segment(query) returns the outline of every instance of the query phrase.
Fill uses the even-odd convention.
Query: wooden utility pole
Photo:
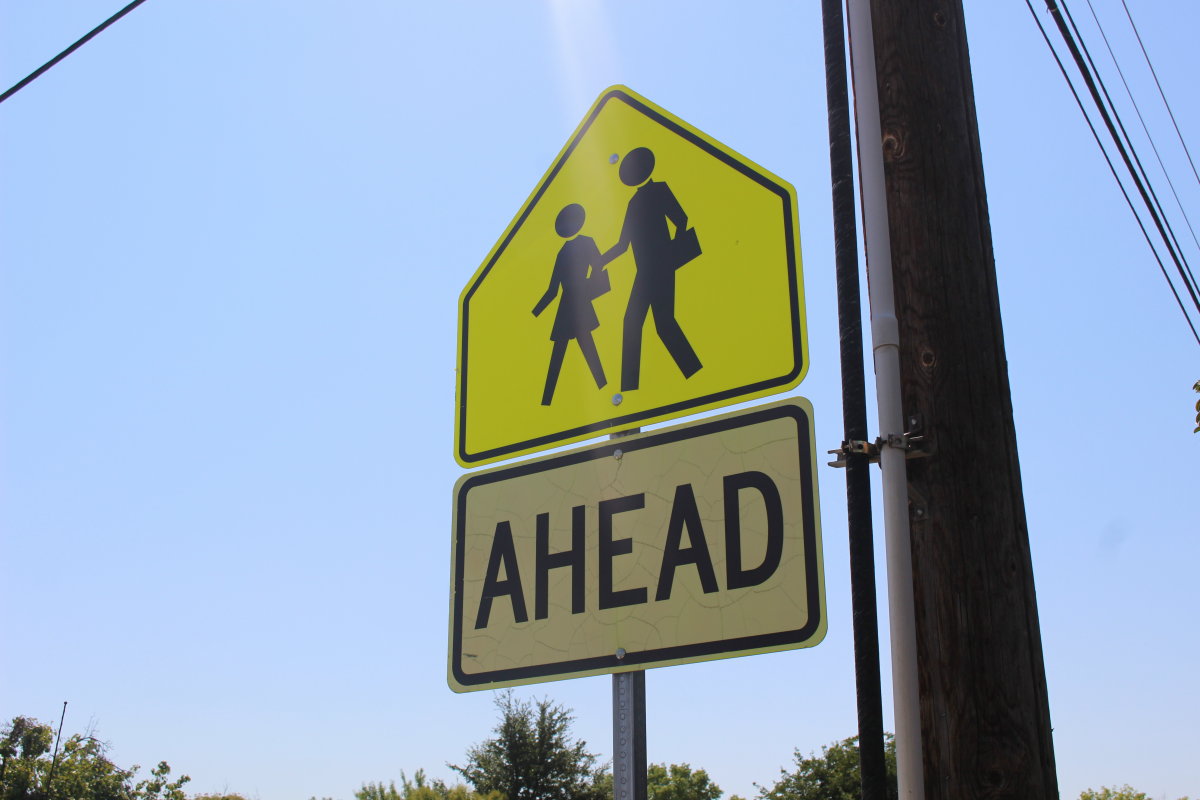
[[[1009,798],[1055,800],[1058,795],[1044,668],[1006,362],[974,100],[961,0],[871,0],[891,250],[899,333],[902,405],[911,432],[923,435],[928,456],[907,461],[924,783],[926,798]]]

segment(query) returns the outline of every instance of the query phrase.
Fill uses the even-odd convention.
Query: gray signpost
[[[645,703],[645,670],[613,674],[613,762],[614,800],[645,800],[647,796],[646,708]]]

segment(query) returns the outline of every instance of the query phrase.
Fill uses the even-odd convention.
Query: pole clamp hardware
[[[849,455],[865,455],[870,463],[878,463],[880,459],[880,452],[883,447],[887,446],[904,451],[907,459],[929,456],[930,453],[920,446],[924,439],[923,435],[907,432],[902,434],[892,434],[885,438],[879,437],[872,442],[860,440],[843,441],[838,449],[827,451],[830,455],[839,456],[836,460],[828,462],[829,466],[842,469],[847,466]]]
[[[838,449],[827,451],[831,455],[839,456],[836,460],[827,463],[834,468],[846,468],[848,461],[848,457],[852,455],[864,455],[868,457],[869,463],[877,463],[879,459],[879,449],[877,443],[860,440],[853,440],[849,441],[843,441]]]

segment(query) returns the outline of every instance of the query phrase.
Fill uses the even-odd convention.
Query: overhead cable
[[[1172,225],[1164,210],[1125,126],[1083,37],[1070,12],[1065,0],[1061,0],[1062,11],[1074,37],[1074,49],[1068,41],[1068,46],[1076,56],[1077,63],[1092,92],[1093,98],[1134,181],[1154,221],[1196,307],[1200,312],[1200,291],[1189,263],[1180,246]],[[1087,69],[1077,60],[1080,52],[1086,60]],[[1103,97],[1103,103],[1094,90],[1098,87]],[[1110,114],[1117,131],[1109,123]],[[1093,81],[1087,81],[1088,74]]]
[[[3,102],[60,62],[84,44],[146,0],[134,0],[60,53],[6,91],[0,97],[0,102]]]
[[[1180,212],[1196,246],[1200,250],[1200,241],[1181,200],[1156,144],[1130,86],[1128,82],[1091,1],[1087,0],[1090,11],[1126,91],[1127,96],[1137,116],[1162,172],[1170,188]],[[1170,109],[1168,104],[1168,114]]]
[[[1197,182],[1200,183],[1200,175],[1184,140],[1173,112],[1163,90],[1140,35],[1127,6],[1125,0],[1121,0],[1127,17],[1134,32],[1140,47],[1152,74],[1160,95],[1166,107],[1175,129]]]
[[[1065,67],[1050,39],[1030,0],[1024,0],[1037,25],[1042,36],[1069,88],[1118,186],[1158,264],[1159,268],[1171,291],[1196,341],[1200,345],[1200,336],[1164,264],[1113,163]]]
[[[1101,91],[1097,84],[1102,82],[1098,74],[1094,74],[1094,63],[1089,69],[1090,55],[1085,57],[1077,40],[1078,31],[1069,15],[1064,0],[1046,0],[1046,4],[1086,86],[1093,102],[1159,236],[1162,245],[1156,245],[1111,158],[1070,76],[1029,0],[1026,4],[1071,91],[1135,218],[1198,344],[1200,338],[1188,307],[1184,302],[1159,253],[1158,246],[1164,247],[1186,289],[1193,308],[1200,314],[1200,291],[1182,254],[1177,248],[1177,241],[1168,221],[1159,212],[1161,207],[1143,179],[1144,171],[1140,169],[1140,159],[1130,153],[1132,149],[1121,123],[1118,133],[1119,116],[1114,107],[1111,115],[1104,99],[1108,97],[1107,90]]]
[[[1074,42],[1077,48],[1074,52],[1083,54],[1090,73],[1079,63],[1080,70],[1091,75],[1095,85],[1089,84],[1099,111],[1107,123],[1110,115],[1120,135],[1115,132],[1110,124],[1109,129],[1135,184],[1142,193],[1143,200],[1156,224],[1198,311],[1200,311],[1200,291],[1190,265],[1141,160],[1086,43],[1067,6],[1065,0],[1061,0],[1062,10],[1074,36]],[[1094,87],[1099,87],[1104,103],[1096,96]]]

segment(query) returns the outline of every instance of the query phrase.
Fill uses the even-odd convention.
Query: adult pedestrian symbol
[[[635,259],[636,273],[623,319],[621,356],[622,360],[621,387],[623,392],[639,388],[642,332],[648,312],[653,309],[655,328],[668,353],[686,379],[698,371],[702,365],[675,317],[675,271],[700,253],[694,228],[687,228],[687,216],[667,184],[650,180],[654,165],[653,152],[645,147],[637,147],[623,158],[619,175],[623,184],[638,188],[629,202],[619,240],[609,252],[613,257],[632,247]],[[676,234],[672,238],[667,226],[668,219],[674,226]]]
[[[808,368],[795,190],[788,183],[623,86],[602,93],[461,294],[460,298],[455,458],[465,466],[487,463],[627,428],[785,391],[799,383]]]

